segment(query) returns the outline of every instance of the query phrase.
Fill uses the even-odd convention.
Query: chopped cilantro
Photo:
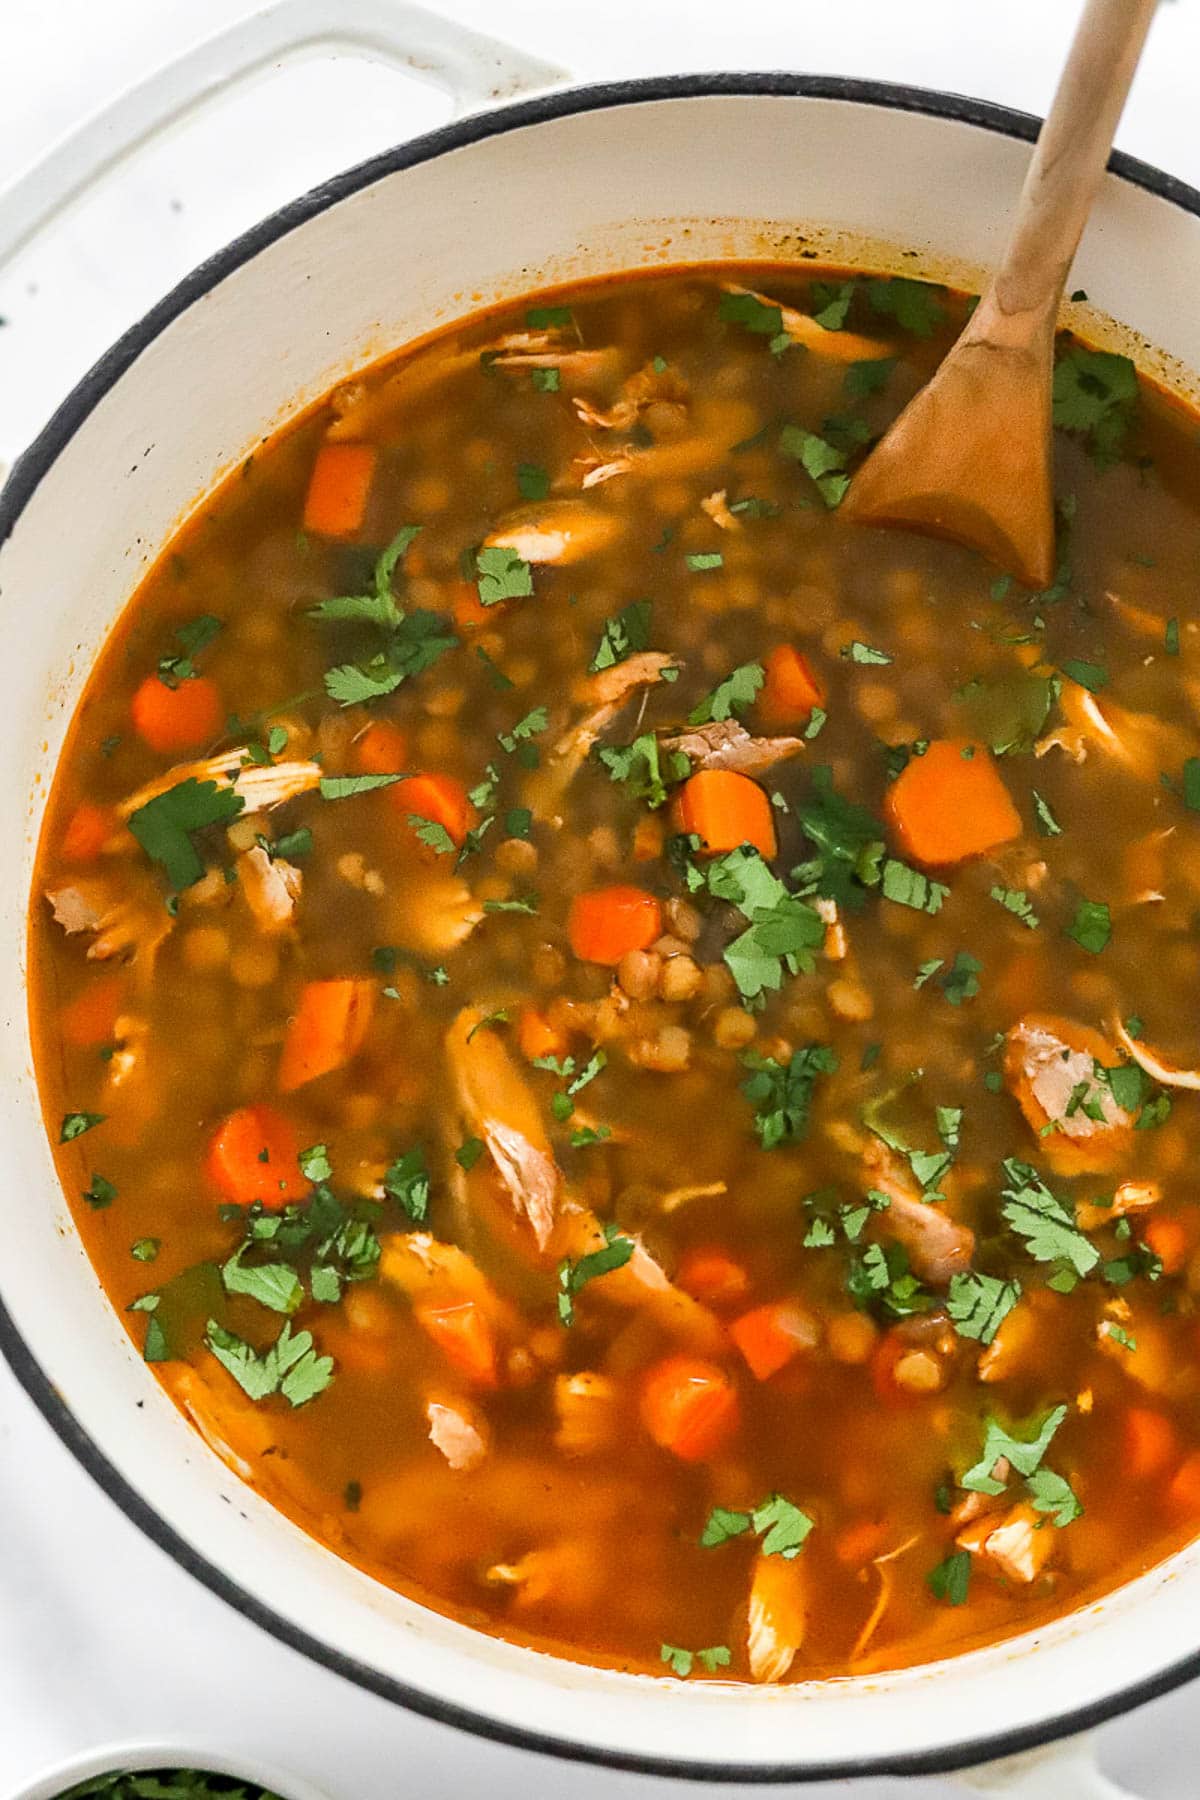
[[[518,491],[523,498],[532,502],[539,502],[545,500],[549,493],[551,484],[548,471],[542,466],[537,464],[523,462],[518,464],[516,474]]]
[[[532,385],[536,390],[544,392],[558,392],[560,387],[560,370],[556,367],[534,367],[531,372],[531,379]]]
[[[1072,345],[1060,356],[1053,375],[1053,425],[1082,435],[1089,453],[1100,469],[1109,467],[1121,457],[1133,422],[1138,394],[1136,366],[1125,356]]]
[[[485,546],[476,551],[477,590],[481,604],[485,606],[495,605],[505,600],[530,596],[534,591],[530,564],[507,546]]]
[[[721,295],[718,308],[718,317],[723,321],[740,325],[749,332],[773,338],[782,331],[782,312],[778,305],[765,302],[753,293],[726,292]]]
[[[1047,838],[1061,835],[1063,829],[1048,803],[1035,788],[1032,793],[1034,803],[1036,824],[1039,835]]]
[[[210,1318],[205,1343],[250,1399],[259,1401],[279,1392],[294,1408],[306,1404],[326,1389],[333,1378],[333,1358],[316,1355],[311,1333],[306,1330],[293,1333],[290,1322],[285,1320],[278,1338],[266,1351],[261,1353]]]
[[[1028,1478],[1039,1468],[1056,1433],[1067,1415],[1067,1405],[1060,1405],[1052,1410],[1033,1426],[1033,1437],[1017,1436],[991,1415],[985,1421],[985,1440],[980,1458],[961,1478],[960,1484],[966,1491],[996,1496],[1004,1492],[1005,1484],[992,1473],[997,1463],[1003,1458],[1018,1475]]]
[[[527,327],[534,329],[567,329],[575,324],[571,307],[561,305],[543,305],[527,309],[525,319]]]
[[[492,687],[499,692],[510,691],[515,685],[482,646],[475,646],[475,656],[485,665]]]
[[[135,1241],[131,1247],[131,1254],[134,1259],[144,1263],[154,1262],[161,1247],[161,1240],[151,1237],[144,1237]]]
[[[753,999],[781,987],[784,967],[793,973],[812,970],[816,950],[824,940],[825,925],[819,914],[775,877],[755,850],[744,847],[712,860],[705,876],[713,897],[733,903],[749,921],[749,928],[725,947],[724,958],[744,998]]]
[[[156,796],[131,814],[128,823],[132,833],[148,856],[162,866],[173,889],[182,890],[194,884],[204,874],[204,865],[190,835],[213,824],[229,822],[243,811],[244,801],[231,785],[220,786],[214,781],[188,778]]]
[[[723,567],[724,558],[720,552],[698,552],[685,554],[685,563],[690,572],[702,572],[714,570]]]
[[[887,857],[882,864],[880,890],[885,899],[931,915],[936,915],[950,892],[949,888],[894,858]]]
[[[848,366],[844,380],[844,391],[849,399],[865,398],[881,390],[886,384],[898,361],[897,357],[884,357],[853,362]]]
[[[598,758],[607,770],[612,781],[625,784],[633,798],[644,800],[653,810],[661,807],[668,799],[668,784],[684,779],[690,772],[690,761],[681,753],[672,753],[666,758],[667,768],[664,773],[657,737],[652,733],[644,733],[627,746],[602,748],[597,751]]]
[[[589,664],[589,672],[595,673],[619,663],[635,653],[646,649],[650,638],[652,603],[648,598],[632,602],[607,619],[599,645]]]
[[[1099,954],[1105,949],[1110,940],[1112,928],[1110,910],[1107,904],[1084,899],[1080,902],[1072,921],[1065,933],[1090,954]]]
[[[1006,1280],[973,1271],[957,1273],[951,1279],[947,1299],[947,1311],[959,1335],[987,1345],[992,1342],[1002,1321],[1017,1303],[1021,1292],[1020,1284],[1014,1280]]]
[[[327,801],[335,801],[384,788],[408,778],[403,772],[396,772],[320,778],[319,791],[321,798]]]
[[[430,1193],[430,1178],[423,1148],[419,1145],[406,1152],[389,1166],[383,1178],[384,1190],[398,1202],[409,1219],[417,1223],[423,1222],[427,1216]]]
[[[223,1265],[221,1271],[222,1280],[227,1293],[250,1298],[272,1311],[291,1316],[304,1301],[304,1288],[295,1269],[285,1263],[263,1263],[246,1267],[242,1260],[250,1246],[244,1242]]]
[[[312,831],[307,827],[301,827],[289,833],[284,834],[272,842],[264,844],[271,861],[280,858],[292,860],[303,857],[311,853],[313,842]]]
[[[825,330],[834,331],[844,329],[851,304],[858,286],[854,279],[841,282],[817,281],[812,284],[809,295],[814,321]]]
[[[1107,684],[1109,679],[1107,669],[1100,663],[1079,659],[1064,659],[1061,665],[1062,672],[1079,685],[1093,693],[1100,692]]]
[[[811,1103],[817,1080],[836,1071],[839,1059],[828,1045],[810,1044],[794,1051],[786,1064],[749,1050],[742,1057],[743,1065],[751,1072],[740,1088],[755,1110],[754,1128],[763,1150],[771,1150],[783,1144],[799,1142],[807,1134]]]
[[[761,663],[753,662],[739,666],[689,713],[689,723],[696,724],[727,720],[732,716],[749,708],[755,701],[765,681],[765,672]]]
[[[101,1210],[109,1206],[117,1197],[117,1188],[110,1180],[93,1172],[88,1189],[84,1191],[82,1196],[86,1203],[95,1210]]]
[[[332,1167],[327,1154],[327,1146],[323,1143],[316,1143],[300,1151],[298,1158],[298,1164],[302,1173],[307,1180],[315,1184],[327,1181],[332,1177]]]
[[[901,329],[921,338],[929,338],[944,319],[944,311],[937,298],[944,291],[937,285],[901,277],[868,279],[864,284],[869,305],[876,314],[892,318]]]
[[[814,433],[789,423],[781,431],[778,444],[781,452],[799,462],[816,486],[827,508],[834,509],[839,505],[849,487],[850,477],[845,471],[847,451]]]
[[[958,1006],[977,995],[980,989],[979,976],[982,966],[979,960],[966,951],[959,951],[949,969],[938,980],[946,999],[953,1005]]]
[[[1050,1469],[1038,1468],[1026,1479],[1026,1488],[1033,1506],[1038,1512],[1051,1515],[1055,1526],[1061,1530],[1083,1514],[1083,1508],[1067,1480]]]
[[[998,884],[989,888],[989,897],[998,903],[1030,929],[1036,929],[1039,925],[1040,921],[1025,890],[1011,889]]]
[[[929,1572],[926,1578],[927,1584],[934,1596],[952,1606],[964,1605],[968,1597],[971,1568],[971,1554],[965,1550],[958,1550],[953,1552]]]
[[[761,1549],[764,1556],[778,1555],[789,1562],[798,1556],[813,1528],[813,1519],[780,1493],[772,1493],[750,1512],[714,1506],[710,1511],[699,1540],[703,1548],[717,1548],[751,1530],[762,1539]]]
[[[176,688],[180,683],[197,675],[194,658],[221,632],[223,621],[214,615],[204,614],[177,628],[175,635],[181,647],[181,653],[164,656],[157,665],[158,679],[169,688]]]
[[[1164,646],[1166,654],[1173,656],[1178,656],[1180,652],[1180,629],[1178,617],[1172,617],[1166,621],[1164,636]]]
[[[706,1673],[713,1674],[717,1669],[729,1666],[732,1659],[729,1648],[723,1645],[710,1647],[694,1651],[664,1643],[660,1647],[660,1660],[669,1666],[674,1674],[682,1678],[689,1677],[697,1661]]]
[[[549,715],[546,706],[538,706],[521,717],[508,731],[497,734],[497,740],[506,753],[512,754],[519,743],[526,742],[547,729],[549,722]]]
[[[589,1281],[623,1267],[632,1258],[636,1247],[634,1240],[621,1233],[615,1224],[610,1223],[603,1226],[604,1246],[575,1260],[563,1259],[558,1266],[558,1314],[563,1325],[569,1327],[574,1323],[574,1298]]]
[[[1015,1233],[1025,1241],[1027,1251],[1037,1262],[1065,1264],[1080,1278],[1093,1272],[1100,1259],[1098,1249],[1076,1226],[1073,1213],[1065,1203],[1052,1193],[1031,1166],[1010,1157],[1002,1165],[1009,1184],[1004,1190],[1003,1217]]]
[[[533,815],[528,807],[514,807],[505,812],[504,829],[509,838],[529,839]]]
[[[71,1142],[103,1123],[107,1115],[82,1111],[65,1114],[61,1121],[59,1143],[63,1144]]]
[[[511,913],[530,915],[537,915],[540,897],[536,892],[525,896],[518,896],[504,900],[490,899],[483,901],[484,914]]]
[[[453,854],[457,847],[445,826],[439,821],[431,820],[416,814],[409,814],[406,821],[413,829],[419,841],[439,855]]]
[[[842,658],[861,665],[883,666],[890,665],[893,659],[891,655],[860,640],[854,640],[842,646],[839,653]]]

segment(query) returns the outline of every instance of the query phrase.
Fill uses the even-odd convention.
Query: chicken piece
[[[747,1616],[747,1647],[751,1676],[758,1683],[780,1682],[788,1673],[804,1641],[807,1607],[807,1577],[802,1558],[788,1560],[778,1555],[760,1555],[755,1560]]]
[[[987,1514],[958,1534],[956,1542],[960,1548],[968,1550],[996,1573],[1012,1582],[1027,1585],[1035,1580],[1045,1567],[1055,1549],[1056,1529],[1049,1517],[1039,1513],[1030,1503],[1024,1502],[1014,1507],[997,1523]]]
[[[542,818],[555,818],[563,797],[603,731],[613,722],[622,708],[637,694],[661,681],[665,669],[679,667],[677,660],[661,652],[640,652],[587,678],[576,691],[586,711],[545,753],[541,768],[534,772],[526,783],[525,797],[534,812]]]
[[[722,769],[755,776],[801,753],[806,748],[803,740],[791,737],[759,737],[751,735],[739,721],[732,719],[715,721],[677,733],[659,736],[660,747],[669,752],[681,752],[689,757],[695,769]]]
[[[212,1381],[184,1363],[173,1362],[160,1366],[161,1378],[180,1407],[212,1451],[242,1480],[254,1486],[258,1472],[255,1461],[268,1455],[275,1447],[276,1437],[271,1415],[244,1397],[228,1375],[214,1371]]]
[[[829,961],[843,961],[848,953],[848,940],[837,902],[826,897],[818,897],[811,903],[825,924],[826,928],[823,944],[823,954]]]
[[[1169,1062],[1150,1046],[1129,1034],[1122,1022],[1118,1020],[1115,1025],[1115,1035],[1129,1057],[1152,1079],[1164,1087],[1200,1091],[1200,1070],[1186,1068]]]
[[[585,490],[602,485],[613,479],[632,472],[635,466],[633,457],[629,454],[623,454],[613,457],[603,457],[595,452],[588,452],[576,457],[571,466],[573,474],[577,479],[581,488]]]
[[[426,874],[414,871],[390,909],[389,935],[398,945],[438,959],[463,944],[486,915],[466,883],[457,875],[433,870]]]
[[[693,1348],[714,1355],[724,1350],[727,1335],[713,1312],[672,1283],[662,1268],[634,1233],[624,1233],[635,1245],[627,1263],[588,1283],[588,1300],[636,1310],[654,1321],[663,1332]],[[553,1257],[575,1260],[604,1248],[607,1240],[598,1219],[589,1210],[570,1204],[562,1209],[550,1247]]]
[[[981,1350],[976,1370],[978,1379],[985,1382],[1005,1381],[1026,1372],[1025,1366],[1027,1357],[1033,1364],[1040,1355],[1046,1334],[1045,1294],[1041,1289],[1023,1294],[1020,1300],[1003,1318],[991,1343]]]
[[[529,1552],[514,1562],[493,1564],[485,1573],[488,1584],[511,1590],[513,1608],[518,1611],[547,1606],[561,1616],[573,1617],[597,1602],[609,1577],[602,1558],[596,1556],[594,1548],[584,1537],[552,1541]]]
[[[495,1032],[483,1025],[484,1011],[469,1007],[458,1014],[447,1034],[446,1053],[461,1115],[471,1132],[483,1141],[518,1214],[529,1222],[539,1252],[544,1252],[554,1227],[561,1180],[537,1105]]]
[[[383,1238],[379,1271],[380,1278],[406,1295],[415,1304],[452,1305],[465,1301],[473,1302],[496,1331],[516,1340],[521,1334],[520,1317],[515,1308],[493,1286],[470,1256],[458,1246],[440,1241],[425,1231],[393,1234]]]
[[[1110,1205],[1103,1206],[1081,1201],[1076,1204],[1075,1213],[1076,1223],[1081,1231],[1091,1232],[1130,1214],[1144,1211],[1158,1204],[1162,1197],[1161,1189],[1157,1182],[1128,1180],[1118,1184]]]
[[[792,343],[800,344],[827,360],[842,363],[883,358],[889,352],[886,342],[844,330],[831,331],[822,326],[811,316],[737,283],[727,281],[721,284],[726,292],[752,297],[765,307],[777,308],[780,314],[782,331]]]
[[[637,424],[643,412],[652,405],[662,402],[681,411],[687,406],[688,390],[674,368],[656,369],[652,362],[628,376],[622,381],[617,400],[606,409],[580,397],[574,398],[573,405],[580,422],[591,429],[628,431]]]
[[[251,815],[274,807],[318,787],[324,772],[319,764],[309,761],[292,761],[261,765],[250,760],[244,746],[204,760],[180,764],[158,776],[121,802],[115,810],[125,820],[158,796],[188,780],[231,785],[243,802],[243,815]],[[123,845],[134,842],[122,833],[113,845]]]
[[[505,333],[483,351],[482,355],[492,367],[507,369],[557,368],[567,384],[595,384],[615,374],[620,354],[616,347],[584,348],[566,328]]]
[[[1185,1391],[1195,1393],[1197,1379],[1195,1371],[1182,1362],[1160,1320],[1148,1307],[1141,1305],[1136,1309],[1120,1294],[1106,1302],[1103,1316],[1096,1325],[1096,1344],[1128,1378],[1151,1394],[1170,1399]]]
[[[429,1426],[429,1438],[453,1471],[466,1473],[476,1468],[488,1457],[491,1433],[480,1410],[463,1399],[430,1399],[425,1402],[425,1411]]]
[[[599,1454],[611,1449],[618,1440],[622,1424],[620,1387],[612,1378],[594,1371],[581,1371],[574,1374],[559,1374],[554,1381],[555,1444],[563,1455],[575,1457]]]
[[[740,520],[730,509],[727,502],[727,491],[722,488],[700,500],[701,509],[719,529],[735,532],[742,529]]]
[[[121,959],[136,963],[143,980],[151,975],[158,950],[173,928],[174,920],[157,893],[131,894],[102,878],[80,880],[46,894],[55,920],[67,934],[92,933],[94,938],[87,951],[88,960]]]
[[[292,929],[303,885],[302,872],[286,859],[273,859],[261,845],[256,845],[238,857],[237,866],[241,891],[260,931],[266,935],[280,935]]]
[[[1077,683],[1069,680],[1063,683],[1059,702],[1068,724],[1038,741],[1034,749],[1039,756],[1058,742],[1080,762],[1089,747],[1115,760],[1140,778],[1157,782],[1160,770],[1180,767],[1195,747],[1189,734],[1174,725],[1151,714],[1136,713],[1107,698],[1101,699]]]
[[[1003,1493],[996,1495],[988,1495],[975,1491],[964,1492],[951,1509],[948,1516],[951,1527],[957,1532],[987,1515],[994,1516],[1008,1506],[1008,1497]],[[996,1482],[1007,1484],[1011,1471],[1011,1466],[1007,1458],[999,1457],[989,1473]]]
[[[620,515],[584,505],[578,500],[559,499],[540,503],[490,532],[483,541],[483,548],[508,548],[529,564],[570,565],[594,555],[610,546],[624,528]]]
[[[1117,1103],[1107,1083],[1096,1077],[1096,1065],[1113,1066],[1117,1059],[1115,1047],[1096,1030],[1058,1016],[1028,1015],[1010,1029],[1005,1039],[1004,1072],[1006,1081],[1051,1168],[1064,1175],[1105,1172],[1115,1166],[1132,1148],[1133,1117]]]
[[[150,1026],[147,1020],[137,1015],[122,1014],[114,1021],[113,1038],[115,1045],[107,1064],[106,1088],[111,1091],[119,1091],[138,1075],[145,1073],[145,1056],[150,1034]]]
[[[878,1139],[870,1139],[862,1154],[866,1185],[888,1196],[888,1207],[873,1215],[873,1230],[898,1242],[907,1254],[911,1269],[923,1280],[936,1285],[947,1285],[954,1275],[968,1270],[974,1253],[975,1237],[971,1229],[952,1220],[939,1206],[922,1199],[896,1154]]]

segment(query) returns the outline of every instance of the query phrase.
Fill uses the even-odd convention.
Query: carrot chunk
[[[78,1048],[96,1048],[112,1040],[124,997],[125,983],[123,975],[111,975],[92,981],[63,1011],[59,1025],[65,1041]]]
[[[497,1352],[493,1331],[489,1321],[476,1303],[469,1300],[455,1304],[441,1305],[419,1301],[414,1307],[414,1317],[452,1366],[476,1385],[494,1387],[498,1383]]]
[[[66,862],[76,864],[91,862],[99,857],[105,845],[116,829],[115,815],[110,809],[84,801],[79,804],[71,815],[62,838],[61,855]]]
[[[748,776],[727,769],[706,769],[693,774],[681,787],[677,801],[677,811],[681,832],[700,836],[703,851],[710,854],[726,852],[748,843],[754,846],[766,859],[774,858],[777,850],[777,841],[771,806],[765,791]]]
[[[748,1292],[749,1280],[745,1268],[719,1247],[695,1246],[684,1254],[675,1275],[675,1283],[694,1298],[710,1305],[731,1304],[741,1299]]]
[[[387,790],[393,805],[408,820],[412,818],[442,826],[455,847],[461,847],[476,816],[463,784],[449,774],[431,773],[412,777]]]
[[[380,720],[372,723],[352,744],[350,760],[356,773],[403,773],[408,754],[407,737],[401,728],[392,722]]]
[[[757,1380],[766,1380],[783,1368],[801,1351],[814,1348],[819,1335],[812,1317],[794,1302],[781,1301],[764,1305],[742,1315],[730,1325],[730,1334]]]
[[[942,867],[976,856],[1021,835],[1022,823],[986,746],[961,740],[938,740],[930,743],[924,755],[912,757],[887,794],[885,810],[903,853],[919,864]]]
[[[376,450],[372,445],[349,442],[332,442],[322,445],[315,460],[306,497],[303,518],[304,529],[326,536],[347,538],[359,531],[363,523],[376,463]]]
[[[771,651],[764,662],[764,683],[758,697],[758,710],[766,722],[777,725],[806,722],[815,708],[824,704],[825,690],[805,656],[791,644],[780,644]]]
[[[1192,1519],[1200,1518],[1200,1451],[1196,1451],[1186,1457],[1167,1488],[1167,1501],[1170,1509],[1178,1515]]]
[[[269,1208],[281,1208],[302,1195],[306,1188],[298,1167],[299,1146],[291,1124],[272,1108],[262,1104],[239,1109],[223,1120],[210,1141],[205,1164],[206,1175],[229,1200],[245,1205],[256,1201]]]
[[[519,1015],[517,1029],[518,1043],[522,1053],[529,1061],[547,1057],[563,1057],[568,1047],[566,1036],[550,1022],[544,1014],[531,1006],[525,1006]]]
[[[136,688],[131,705],[132,722],[139,737],[154,751],[172,753],[203,748],[220,734],[224,717],[224,709],[220,691],[211,678],[200,676],[181,681],[172,689],[155,675],[150,675]]]
[[[370,980],[336,979],[310,982],[302,990],[296,1012],[289,1022],[278,1072],[278,1087],[285,1094],[346,1064],[359,1051],[366,1036],[373,1010],[375,987]]]
[[[568,935],[572,951],[580,960],[615,966],[627,952],[648,948],[662,933],[662,918],[659,903],[653,896],[634,886],[619,884],[578,894],[572,901],[568,918]]]
[[[704,1461],[717,1455],[737,1428],[740,1411],[736,1392],[727,1374],[715,1364],[678,1354],[661,1361],[649,1370],[642,1386],[641,1407],[642,1419],[653,1441],[685,1461]]]
[[[495,626],[499,618],[510,609],[508,603],[503,601],[484,606],[474,582],[465,580],[453,583],[450,589],[450,610],[455,624],[461,631],[472,632]]]
[[[1146,1222],[1141,1233],[1143,1241],[1158,1258],[1166,1275],[1179,1274],[1187,1263],[1191,1248],[1191,1236],[1182,1221],[1169,1215],[1157,1215]]]
[[[1163,1414],[1146,1407],[1132,1406],[1126,1410],[1122,1423],[1123,1454],[1120,1467],[1130,1478],[1143,1481],[1159,1477],[1177,1460],[1179,1449],[1177,1434],[1170,1420]]]

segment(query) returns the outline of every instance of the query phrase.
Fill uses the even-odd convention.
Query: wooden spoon
[[[1064,283],[1095,195],[1157,0],[1087,0],[1049,115],[1042,128],[1023,187],[1014,226],[1001,263],[960,337],[925,388],[915,396],[857,472],[842,507],[843,515],[865,523],[903,526],[967,544],[1034,589],[1049,586],[1054,573],[1051,402],[1055,326]]]

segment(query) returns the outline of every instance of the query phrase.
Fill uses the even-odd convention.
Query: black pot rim
[[[49,1380],[0,1300],[0,1349],[29,1398],[110,1500],[180,1566],[268,1635],[356,1685],[430,1719],[492,1741],[576,1762],[695,1781],[793,1783],[899,1774],[939,1774],[1021,1752],[1085,1731],[1173,1690],[1200,1675],[1200,1648],[1146,1680],[1028,1726],[994,1730],[918,1752],[847,1757],[818,1764],[697,1762],[596,1747],[507,1724],[382,1674],[335,1649],[257,1600],[186,1541],[119,1472]],[[275,212],[196,268],[115,343],[73,389],[15,465],[0,495],[0,547],[6,540],[37,487],[74,434],[137,357],[173,320],[254,255],[318,214],[379,179],[479,141],[565,116],[647,102],[722,96],[795,97],[849,102],[963,123],[1026,142],[1034,142],[1041,122],[1027,113],[970,97],[881,81],[777,72],[732,72],[643,78],[564,88],[458,120],[367,160]],[[1114,151],[1108,168],[1120,178],[1200,218],[1200,190],[1137,159]]]

